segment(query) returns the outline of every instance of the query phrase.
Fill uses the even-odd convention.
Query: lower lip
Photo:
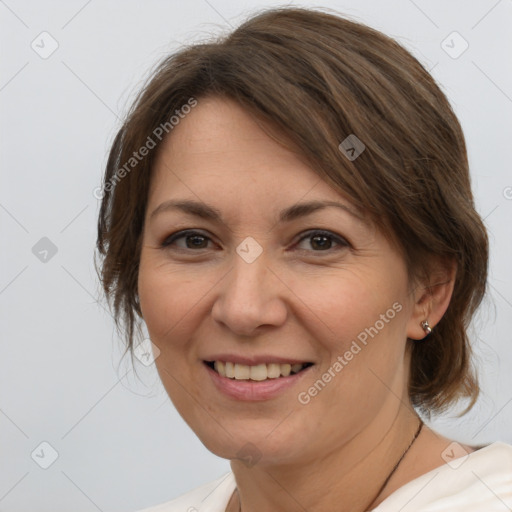
[[[262,381],[239,380],[223,377],[210,367],[203,363],[217,389],[229,397],[244,401],[261,401],[268,400],[277,396],[300,381],[308,372],[313,366],[308,367],[296,374],[293,374],[287,377],[281,377],[274,379],[269,379]]]

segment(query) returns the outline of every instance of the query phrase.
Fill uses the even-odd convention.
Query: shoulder
[[[234,476],[232,472],[228,472],[220,478],[197,487],[168,502],[138,511],[139,512],[223,512],[236,486]]]
[[[512,505],[512,445],[501,442],[496,442],[469,453],[451,459],[447,456],[445,464],[407,483],[392,494],[373,510],[376,512],[394,512],[399,509],[403,512],[417,512],[431,510],[441,511],[488,512],[497,512],[505,509],[503,504]]]

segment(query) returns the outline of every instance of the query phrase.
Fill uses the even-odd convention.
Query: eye
[[[209,237],[199,232],[191,230],[177,232],[166,238],[161,244],[162,248],[168,248],[173,245],[174,245],[180,249],[207,249],[208,241],[212,241]],[[175,242],[184,239],[185,241],[185,246],[176,244]]]
[[[299,246],[307,241],[314,252],[327,252],[333,250],[333,244],[339,246],[339,248],[348,247],[350,244],[343,238],[331,232],[323,230],[311,230],[301,237],[295,246],[302,250],[310,250]],[[192,250],[208,249],[208,242],[213,242],[208,236],[200,232],[192,230],[187,230],[174,233],[165,239],[161,244],[161,248],[171,248],[172,245],[181,250],[193,249]],[[175,243],[183,239],[185,245]]]
[[[309,241],[310,247],[314,248],[314,252],[327,252],[333,248],[333,242],[342,248],[345,247],[349,247],[349,243],[341,237],[328,231],[320,230],[313,230],[308,232],[299,240],[298,245],[305,241]]]

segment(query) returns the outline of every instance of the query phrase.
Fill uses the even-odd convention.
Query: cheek
[[[394,380],[402,375],[407,320],[406,288],[399,272],[382,277],[383,273],[372,273],[370,268],[355,272],[345,272],[315,281],[315,287],[305,286],[297,293],[310,310],[309,318],[311,322],[307,329],[319,335],[316,339],[324,354],[321,372],[329,372],[325,379],[331,379],[334,383],[324,395],[327,402],[350,409],[352,404],[359,404],[373,409],[381,402],[388,389],[382,382],[391,387]]]
[[[193,376],[195,357],[193,351],[188,350],[195,323],[194,316],[199,310],[201,297],[204,293],[204,287],[199,281],[186,278],[181,274],[149,260],[141,258],[138,281],[139,295],[142,313],[151,340],[160,351],[155,363],[162,382],[170,398],[181,415],[187,419],[191,413],[190,393],[195,394],[194,387],[196,386]]]
[[[151,261],[141,258],[141,264],[139,269],[138,288],[140,303],[143,317],[153,342],[159,346],[163,345],[163,340],[181,339],[177,334],[183,329],[187,316],[193,314],[193,306],[199,299],[199,282],[180,278],[178,272],[172,272],[161,266],[152,265]]]
[[[402,320],[405,315],[405,290],[400,275],[394,273],[395,279],[384,278],[373,269],[363,268],[356,271],[344,271],[312,280],[297,281],[296,293],[310,312],[309,316],[312,320],[321,323],[329,334],[329,339],[338,339],[341,344],[340,349],[348,341],[355,339],[361,333],[364,340],[364,333],[368,331],[375,332],[375,328],[383,336],[391,331],[397,332],[404,327]]]

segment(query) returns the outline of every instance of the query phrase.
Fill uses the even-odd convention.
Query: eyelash
[[[336,242],[341,247],[338,249],[343,248],[350,247],[350,244],[343,238],[329,231],[323,230],[310,230],[299,239],[295,245],[299,244],[304,240],[313,238],[317,236],[322,236],[330,239]],[[180,231],[173,234],[168,237],[160,244],[163,249],[172,249],[171,245],[176,241],[183,238],[195,236],[198,236],[211,241],[209,237],[197,231],[191,230],[187,230],[183,231]],[[310,252],[323,253],[330,253],[336,249],[331,248],[324,250],[312,251]],[[178,250],[190,251],[194,251],[194,249],[188,248],[178,248]],[[200,248],[195,252],[197,252],[206,248]]]

